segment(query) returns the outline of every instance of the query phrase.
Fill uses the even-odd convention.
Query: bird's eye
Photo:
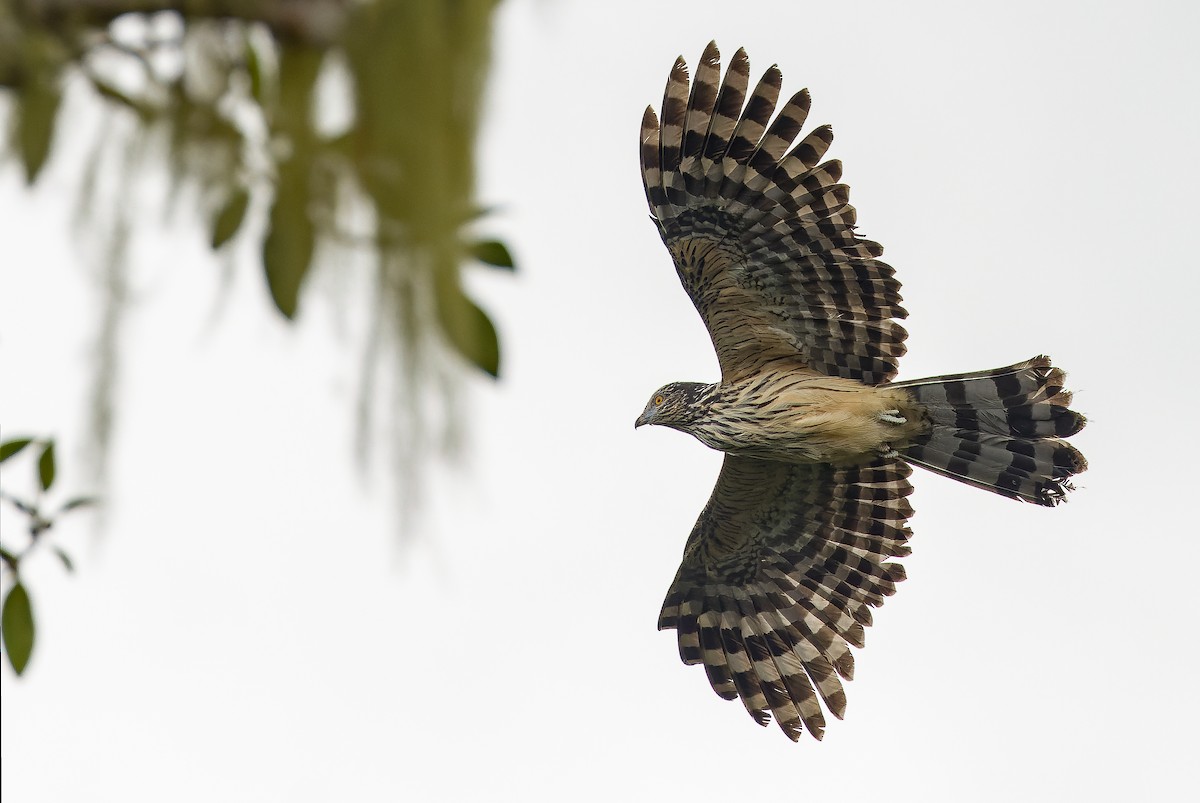
[[[664,402],[664,398],[663,395],[657,395],[654,400],[654,404],[657,406],[661,406]]]

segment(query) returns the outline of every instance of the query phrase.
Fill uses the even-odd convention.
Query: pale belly
[[[747,383],[744,388],[732,389],[704,421],[698,422],[692,434],[711,448],[735,455],[793,463],[852,463],[875,458],[905,444],[925,429],[921,417],[906,391],[895,388],[866,386],[854,381],[834,378],[783,378],[770,383]]]

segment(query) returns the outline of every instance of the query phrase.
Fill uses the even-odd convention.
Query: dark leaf
[[[65,40],[56,35],[30,28],[26,30],[26,35],[13,38],[4,37],[4,55],[8,60],[17,59],[24,77],[17,85],[17,101],[14,106],[13,145],[24,165],[27,182],[31,184],[36,180],[49,155],[62,95],[62,76],[70,55],[64,44]],[[1,19],[12,15],[6,12],[0,14]]]
[[[299,294],[314,255],[316,231],[308,210],[314,192],[310,183],[315,147],[312,126],[313,89],[325,54],[325,50],[288,41],[279,50],[278,74],[278,101],[275,105],[272,133],[279,135],[290,147],[292,156],[279,164],[275,196],[270,212],[266,237],[263,246],[263,262],[269,289],[277,307],[289,320],[296,315]]]
[[[33,439],[27,438],[19,438],[6,441],[0,445],[0,462],[4,461],[18,453],[31,443]]]
[[[15,569],[20,559],[15,554],[2,546],[0,546],[0,560],[7,564],[15,570]]]
[[[73,498],[64,503],[59,512],[61,514],[80,507],[89,507],[96,506],[99,502],[98,497],[82,496]]]
[[[301,287],[312,260],[315,244],[315,232],[307,210],[308,187],[295,164],[283,168],[269,217],[267,234],[263,246],[263,264],[270,293],[278,309],[289,319],[295,316]]]
[[[249,196],[248,190],[243,187],[235,190],[225,203],[215,218],[211,241],[211,245],[214,250],[218,249],[231,239],[237,233],[243,221],[248,206]]]
[[[476,242],[471,247],[472,256],[476,259],[490,265],[511,270],[515,268],[513,259],[508,249],[502,242],[492,240]]]
[[[458,286],[448,284],[438,288],[437,298],[439,319],[443,330],[451,344],[469,361],[490,375],[497,376],[499,368],[499,345],[495,327],[484,311],[462,293]]]
[[[49,155],[57,114],[62,97],[57,75],[36,74],[22,87],[17,114],[16,138],[25,170],[27,184],[33,184]]]
[[[38,462],[38,473],[40,482],[43,490],[48,490],[54,482],[56,471],[54,442],[50,441],[46,445],[43,450]]]
[[[250,95],[260,106],[264,105],[264,93],[263,66],[257,50],[251,41],[247,39],[245,48],[246,68],[250,82]]]
[[[33,649],[35,634],[35,626],[29,597],[23,585],[18,581],[9,592],[3,603],[3,608],[0,614],[0,628],[2,628],[3,643],[11,665],[17,675],[21,675],[26,667]]]
[[[60,560],[68,573],[74,573],[75,569],[73,561],[67,553],[62,549],[58,547],[54,547],[54,552]]]

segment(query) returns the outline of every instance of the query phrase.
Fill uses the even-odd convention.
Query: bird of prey
[[[859,237],[838,161],[821,161],[833,138],[829,126],[817,128],[796,143],[811,104],[807,91],[798,92],[771,119],[781,92],[781,72],[773,65],[747,97],[749,64],[744,50],[736,52],[721,82],[718,47],[708,44],[691,83],[685,61],[677,59],[666,86],[660,119],[647,107],[640,131],[641,165],[649,208],[683,285],[710,334],[722,373],[718,383],[672,382],[656,391],[635,423],[680,429],[726,455],[717,483],[686,544],[683,561],[662,605],[659,629],[675,628],[683,662],[703,665],[713,688],[723,699],[739,699],[762,726],[773,718],[794,742],[805,728],[820,740],[826,727],[821,705],[840,719],[846,707],[842,681],[853,678],[852,647],[861,647],[873,612],[906,576],[896,559],[908,554],[912,464],[1006,497],[1052,507],[1072,488],[1069,478],[1087,468],[1083,456],[1063,439],[1081,430],[1086,419],[1070,409],[1063,373],[1044,356],[992,370],[893,383],[898,359],[905,351],[900,286],[878,243]]]

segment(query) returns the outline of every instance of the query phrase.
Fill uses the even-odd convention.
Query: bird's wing
[[[907,332],[893,319],[906,317],[893,269],[878,260],[882,246],[854,235],[855,210],[848,202],[848,188],[840,182],[840,161],[820,162],[833,138],[829,126],[817,128],[793,146],[810,108],[807,90],[794,95],[771,123],[781,84],[781,71],[771,66],[746,102],[750,66],[744,50],[738,50],[720,84],[720,57],[714,42],[704,52],[689,91],[688,68],[681,57],[675,64],[666,87],[660,122],[648,107],[641,128],[641,157],[647,200],[684,286],[709,330],[725,379],[754,372],[766,362],[784,357],[821,373],[877,384],[893,378]]]
[[[826,725],[818,697],[837,718],[844,714],[845,698],[841,680],[853,677],[853,658],[848,646],[862,647],[865,627],[872,622],[871,607],[880,605],[905,575],[902,565],[887,560],[908,554],[910,469],[904,462],[883,460],[865,466],[837,467],[825,464],[786,464],[727,455],[718,482],[687,543],[682,564],[668,592],[659,618],[659,629],[676,628],[681,659],[687,664],[703,663],[714,691],[727,700],[739,697],[752,717],[765,726],[772,713],[787,736],[796,741],[805,726],[819,740]]]

